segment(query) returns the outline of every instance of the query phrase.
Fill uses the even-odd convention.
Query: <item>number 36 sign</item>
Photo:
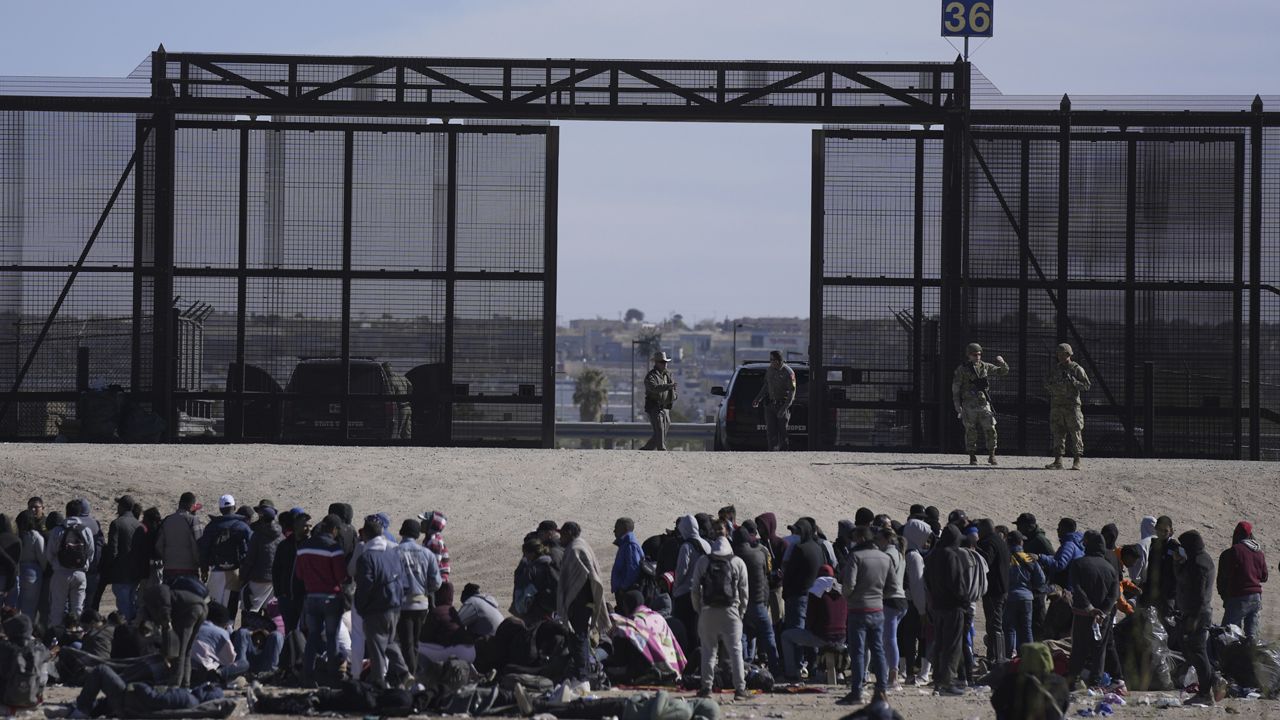
[[[942,37],[991,37],[993,33],[993,0],[942,0]]]

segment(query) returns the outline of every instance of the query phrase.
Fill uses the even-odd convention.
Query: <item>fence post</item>
[[[1250,136],[1251,164],[1249,251],[1249,354],[1248,361],[1249,383],[1249,459],[1261,460],[1261,436],[1260,432],[1261,414],[1261,296],[1263,172],[1263,101],[1256,95],[1252,105],[1252,123]]]
[[[1144,432],[1143,439],[1145,456],[1152,458],[1155,454],[1155,426],[1154,379],[1154,363],[1146,360],[1143,364],[1144,425]]]

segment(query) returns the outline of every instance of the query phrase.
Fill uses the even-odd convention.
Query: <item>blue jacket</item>
[[[430,599],[443,583],[438,560],[434,554],[415,539],[407,538],[394,547],[401,562],[403,596],[401,610],[430,610]]]
[[[364,549],[356,563],[354,609],[362,616],[400,609],[404,597],[401,558],[396,546],[380,536],[366,542]]]
[[[1054,556],[1050,557],[1042,555],[1039,560],[1044,569],[1048,581],[1069,589],[1070,585],[1067,570],[1071,562],[1085,555],[1082,542],[1084,535],[1080,532],[1072,532],[1060,538],[1060,546]]]
[[[252,532],[248,524],[238,515],[234,513],[227,515],[220,515],[212,517],[197,542],[202,566],[222,570],[237,569],[248,554],[250,537]],[[215,557],[215,553],[230,553],[223,557]]]
[[[1031,600],[1034,594],[1042,591],[1046,583],[1044,571],[1038,563],[1030,561],[1030,556],[1023,553],[1020,546],[1015,550],[1011,549],[1011,559],[1008,571],[1008,584],[1007,597],[1025,600]]]
[[[640,543],[633,532],[629,532],[619,538],[615,539],[614,544],[618,547],[611,575],[611,591],[616,594],[631,588],[638,581],[641,567],[644,557]]]

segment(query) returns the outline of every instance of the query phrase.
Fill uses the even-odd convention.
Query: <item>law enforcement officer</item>
[[[1062,458],[1065,450],[1070,449],[1074,458],[1071,470],[1080,470],[1083,451],[1082,431],[1084,423],[1080,393],[1090,389],[1091,383],[1084,369],[1072,360],[1073,350],[1069,344],[1063,343],[1056,347],[1056,359],[1047,376],[1044,384],[1050,398],[1050,415],[1049,422],[1054,459],[1045,469],[1063,469]]]
[[[770,351],[770,364],[765,373],[765,381],[753,401],[752,408],[757,408],[763,400],[767,400],[765,413],[767,444],[769,451],[780,451],[788,449],[788,438],[787,431],[790,415],[790,408],[795,399],[797,384],[795,372],[784,362],[781,351]]]
[[[641,449],[667,451],[666,436],[670,426],[670,411],[677,396],[677,384],[666,366],[671,359],[664,351],[656,351],[653,356],[653,367],[646,375],[644,380],[645,400],[645,411],[649,418],[652,429],[652,436]]]
[[[982,347],[976,343],[970,343],[966,348],[967,360],[955,369],[952,386],[953,401],[957,415],[964,425],[966,447],[971,465],[977,465],[977,451],[979,430],[984,435],[989,464],[996,465],[997,434],[996,423],[989,396],[989,377],[1004,376],[1009,373],[1009,367],[1001,356],[997,356],[995,364],[984,362],[982,358]]]

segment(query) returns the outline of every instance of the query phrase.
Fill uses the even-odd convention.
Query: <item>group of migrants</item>
[[[1083,531],[1072,518],[1061,518],[1052,543],[1029,512],[1011,525],[915,504],[901,521],[862,507],[829,538],[811,516],[780,529],[773,512],[740,521],[734,506],[686,516],[641,542],[632,519],[618,517],[613,528],[616,555],[607,578],[577,522],[544,521],[522,538],[507,609],[473,583],[455,599],[443,512],[429,511],[403,521],[395,532],[387,514],[371,514],[355,525],[352,506],[336,502],[318,519],[299,507],[281,511],[268,499],[250,507],[225,494],[207,517],[193,493],[184,493],[171,513],[120,496],[112,519],[99,520],[82,498],[48,514],[38,496],[12,522],[0,514],[0,596],[6,639],[0,643],[0,704],[11,711],[39,705],[49,681],[82,688],[69,714],[74,717],[226,717],[242,691],[255,712],[405,715],[411,712],[556,714],[571,717],[717,717],[714,689],[747,701],[752,692],[819,682],[849,686],[839,703],[891,711],[889,693],[903,685],[931,685],[939,695],[964,695],[967,685],[988,684],[1000,719],[1064,716],[1072,687],[1124,695],[1129,689],[1186,687],[1190,703],[1213,704],[1220,672],[1242,686],[1280,693],[1280,679],[1256,673],[1262,585],[1267,579],[1266,557],[1244,521],[1215,564],[1197,530],[1176,534],[1170,517],[1145,518],[1133,543],[1123,544],[1116,524]],[[592,691],[610,687],[658,685],[696,691],[696,698],[668,693],[599,698]],[[1216,626],[1209,615],[1215,587],[1227,611]],[[100,612],[107,588],[114,598],[114,612]]]

